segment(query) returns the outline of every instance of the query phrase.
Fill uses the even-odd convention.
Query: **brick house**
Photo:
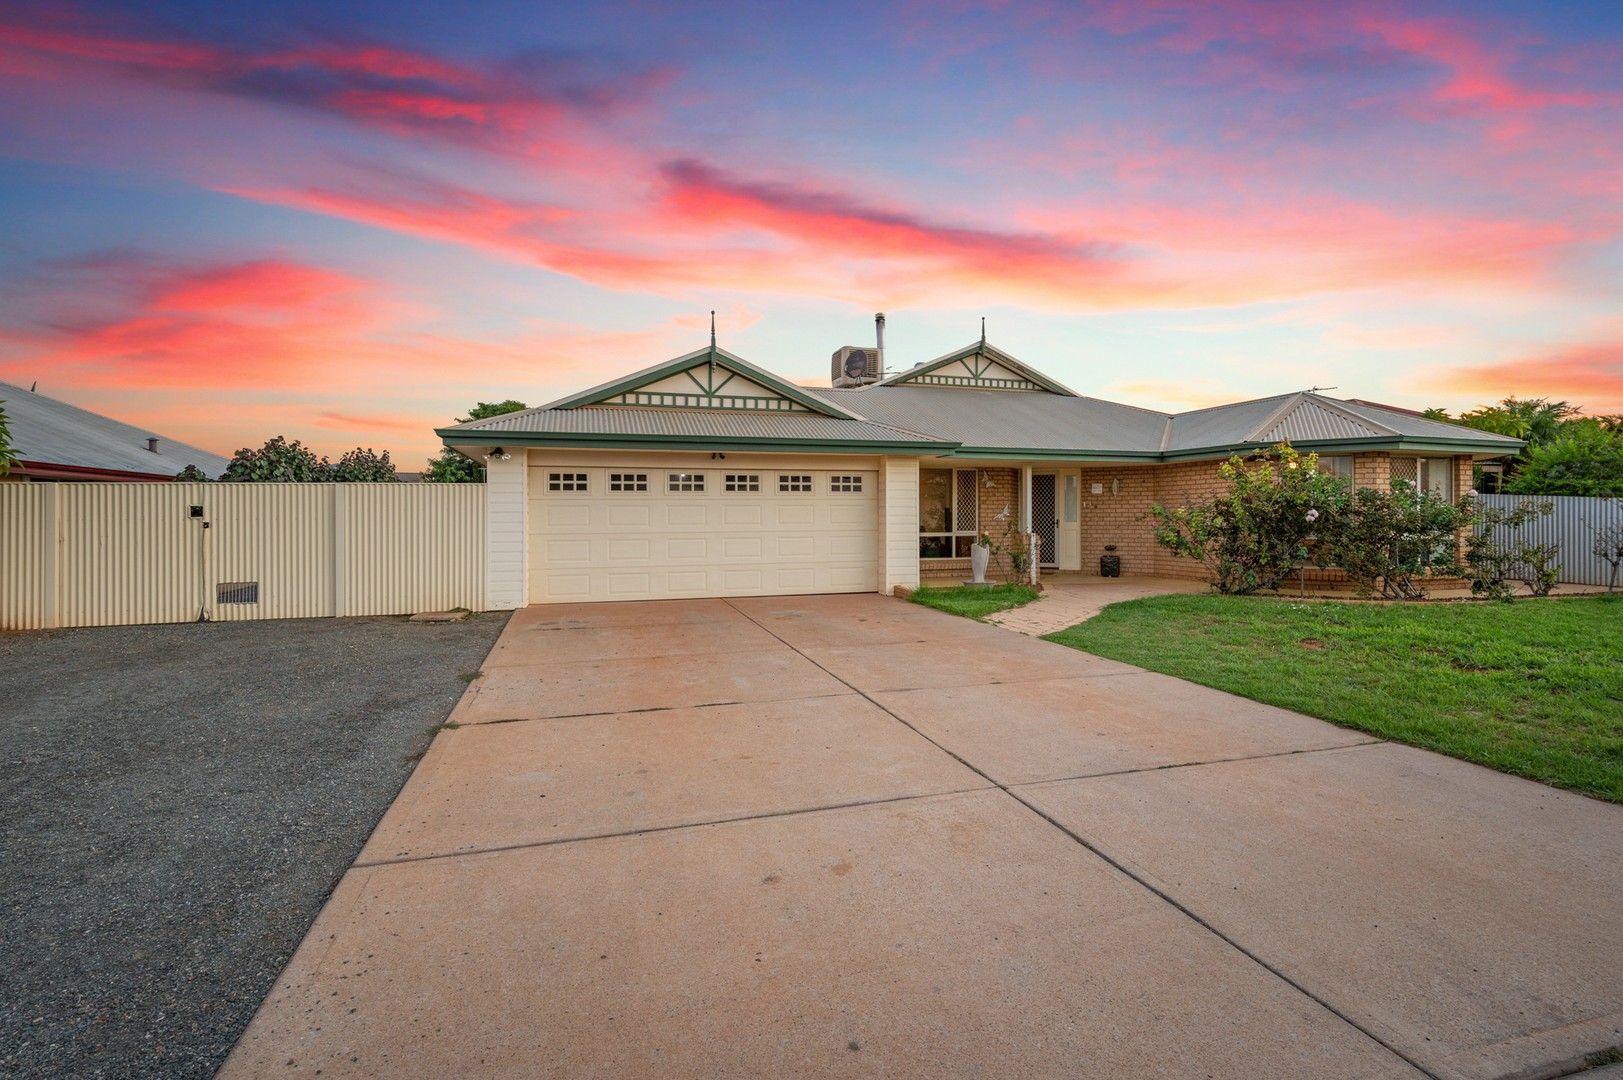
[[[1521,442],[1383,406],[1302,392],[1173,414],[1082,396],[984,340],[883,377],[877,349],[845,348],[835,354],[830,388],[795,385],[714,345],[534,409],[438,430],[445,443],[487,463],[487,603],[494,608],[541,602],[866,591],[967,577],[970,545],[984,532],[1007,551],[1035,534],[1041,572],[1098,572],[1099,556],[1111,545],[1125,575],[1203,575],[1200,565],[1172,557],[1155,545],[1145,513],[1155,503],[1174,505],[1216,492],[1221,461],[1287,441],[1360,486],[1386,488],[1399,477],[1454,499],[1470,488],[1473,461],[1515,453]]]

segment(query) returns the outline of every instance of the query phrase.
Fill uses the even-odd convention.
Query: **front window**
[[[1353,465],[1353,457],[1349,455],[1342,455],[1324,456],[1317,456],[1317,472],[1343,479],[1350,484],[1353,479],[1354,472]]]
[[[920,477],[920,557],[924,559],[967,558],[978,529],[976,470],[922,469]]]

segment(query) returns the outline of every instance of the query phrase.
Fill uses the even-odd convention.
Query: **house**
[[[170,481],[188,465],[195,465],[211,478],[217,478],[226,468],[229,459],[18,386],[0,382],[0,401],[8,419],[12,447],[19,457],[6,479],[29,481]]]
[[[1402,478],[1452,498],[1470,488],[1473,461],[1515,452],[1520,442],[1394,409],[1302,392],[1173,414],[1083,396],[984,340],[882,378],[878,350],[846,347],[835,354],[830,388],[798,386],[714,345],[533,409],[438,429],[444,443],[487,463],[486,603],[494,609],[549,602],[871,591],[967,577],[970,545],[983,532],[1010,550],[1029,532],[1040,537],[1039,565],[1046,571],[1093,571],[1108,544],[1128,574],[1202,575],[1201,567],[1160,550],[1143,515],[1150,506],[1204,497],[1219,489],[1218,465],[1229,456],[1289,441],[1330,470],[1376,489]]]

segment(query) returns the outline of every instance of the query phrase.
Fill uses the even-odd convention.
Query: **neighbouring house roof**
[[[1221,456],[1286,441],[1317,451],[1407,450],[1496,455],[1515,453],[1522,441],[1422,417],[1410,411],[1302,392],[1172,414],[1079,395],[983,340],[858,389],[798,387],[713,345],[540,407],[437,430],[447,444],[469,446],[516,444],[664,449],[682,448],[799,449],[908,452],[948,457],[1159,461]]]
[[[229,463],[228,459],[137,426],[107,417],[19,386],[0,382],[0,401],[8,419],[12,445],[22,464],[15,470],[29,476],[92,479],[170,479],[189,465],[195,465],[212,478],[220,476]],[[148,450],[148,438],[157,437],[157,451]]]

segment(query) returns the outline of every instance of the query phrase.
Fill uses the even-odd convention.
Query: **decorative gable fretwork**
[[[720,365],[700,363],[667,377],[604,399],[600,404],[652,407],[691,408],[754,411],[805,412],[811,410],[773,390]]]
[[[1047,391],[1053,389],[1035,382],[1022,373],[994,359],[987,351],[974,351],[961,356],[926,365],[916,372],[903,372],[892,380],[892,385],[940,386],[992,390],[1023,391]]]

